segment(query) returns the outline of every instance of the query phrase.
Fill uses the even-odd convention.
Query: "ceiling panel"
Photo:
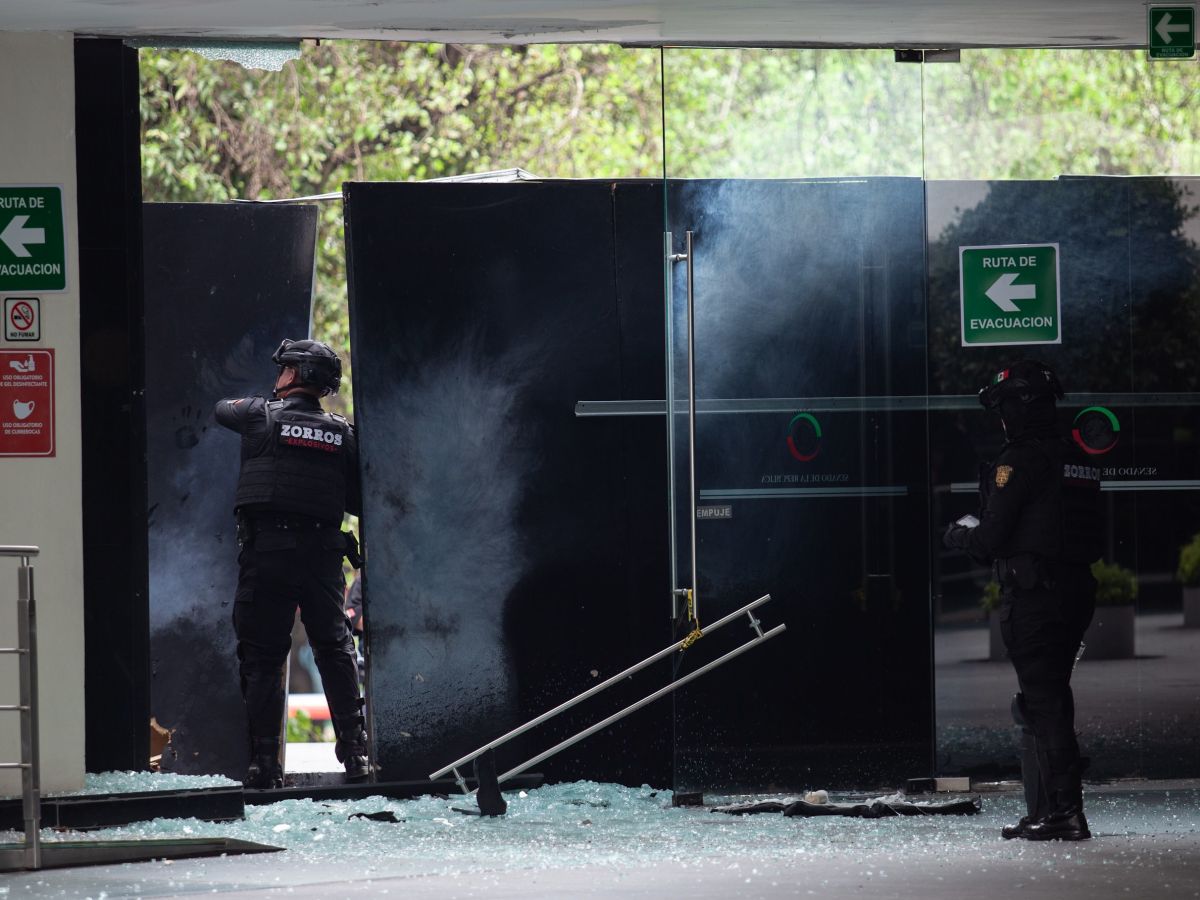
[[[355,38],[487,43],[590,42],[836,46],[972,47],[976,46],[1129,47],[1145,45],[1147,6],[1135,0],[1060,0],[1052,5],[1036,0],[661,0],[649,3],[601,2],[597,0],[181,0],[1,0],[0,31],[60,31],[84,34],[245,39],[264,38]]]

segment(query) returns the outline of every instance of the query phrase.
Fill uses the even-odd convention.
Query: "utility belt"
[[[1054,589],[1080,583],[1090,577],[1088,564],[1045,558],[1031,552],[994,560],[993,568],[995,576],[1002,589],[1010,591],[1017,588],[1027,591],[1038,589]]]
[[[1055,586],[1055,563],[1035,554],[1027,553],[1005,558],[996,558],[993,565],[995,577],[1002,589],[1009,591],[1018,588],[1028,591],[1040,588],[1051,589]]]
[[[302,532],[324,530],[340,530],[341,522],[326,522],[313,517],[300,514],[261,512],[250,514],[239,513],[239,525],[244,518],[251,534],[267,531],[295,531]]]
[[[253,546],[256,536],[267,534],[275,535],[292,534],[299,536],[337,535],[342,543],[335,548],[323,539],[322,546],[340,550],[354,569],[362,569],[363,561],[357,539],[352,531],[341,532],[341,522],[329,522],[300,514],[267,512],[248,513],[238,509],[236,516],[238,546],[242,548]]]

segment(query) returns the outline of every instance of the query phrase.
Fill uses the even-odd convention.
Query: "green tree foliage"
[[[945,179],[1044,179],[1064,175],[1161,175],[1197,172],[1200,161],[1200,124],[1194,111],[1200,98],[1200,71],[1197,66],[1149,62],[1144,51],[1092,50],[963,50],[963,65],[925,65],[924,104],[925,177]]]
[[[420,180],[521,164],[545,176],[564,177],[650,174],[658,164],[659,93],[641,89],[657,83],[658,52],[611,47],[479,47],[359,42],[337,42],[305,47],[301,57],[278,72],[248,71],[234,63],[207,61],[191,53],[143,51],[144,174],[147,194],[163,200],[279,197],[335,190],[343,180]]]
[[[338,42],[305,46],[301,57],[279,72],[247,71],[236,63],[212,61],[184,51],[142,51],[143,195],[149,201],[211,201],[291,198],[338,191],[348,180],[418,180],[520,166],[544,177],[649,176],[661,171],[658,51],[622,49],[614,46],[504,47]],[[341,204],[325,203],[320,216],[317,292],[314,305],[313,334],[346,352],[349,348]]]
[[[1072,50],[965,50],[958,64],[901,64],[886,50],[667,49],[664,56],[668,173],[683,177],[799,177],[885,175],[949,179],[1046,179],[1064,175],[1155,175],[1200,172],[1200,120],[1194,113],[1200,97],[1200,66],[1151,63],[1142,51]]]
[[[668,176],[675,177],[711,177],[774,178],[891,175],[921,176],[921,66],[895,63],[893,51],[768,50],[754,49],[667,49],[664,54]]]
[[[890,51],[669,49],[660,51],[601,45],[501,47],[353,42],[305,44],[302,55],[280,72],[251,71],[182,51],[142,51],[143,187],[146,200],[209,201],[294,197],[337,191],[346,180],[417,180],[519,166],[545,177],[715,177],[911,176],[932,179],[1048,179],[1063,175],[1157,175],[1200,171],[1200,66],[1150,62],[1139,51],[963,51],[961,64],[897,64]],[[327,202],[321,212],[313,334],[344,350],[349,347],[341,205]],[[1180,197],[1150,203],[1171,220],[1167,251],[1179,255],[1190,211]],[[975,230],[971,215],[940,236],[946,247]],[[934,259],[932,276],[950,279],[953,260]],[[1194,252],[1180,269],[1187,278],[1195,274]]]

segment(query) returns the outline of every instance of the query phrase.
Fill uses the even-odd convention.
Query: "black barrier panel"
[[[1077,429],[1100,426],[1101,449],[1117,444],[1111,452],[1094,454],[1112,487],[1133,488],[1108,497],[1121,496],[1126,508],[1132,507],[1132,535],[1106,557],[1134,571],[1139,590],[1133,618],[1135,660],[1141,692],[1138,722],[1129,717],[1130,705],[1111,689],[1125,681],[1114,663],[1094,666],[1105,679],[1079,702],[1092,702],[1101,714],[1089,716],[1089,742],[1096,772],[1159,778],[1200,776],[1200,760],[1194,750],[1200,742],[1200,707],[1194,674],[1200,650],[1200,603],[1194,600],[1190,616],[1183,609],[1183,587],[1176,578],[1181,549],[1200,531],[1200,356],[1194,351],[1200,341],[1200,178],[1134,178],[1125,182],[1129,205],[1130,324],[1131,378],[1134,394],[1170,393],[1178,399],[1164,406],[1141,403],[1123,413],[1126,427],[1110,437],[1094,413],[1073,423]],[[1134,452],[1120,462],[1108,460],[1131,446]]]
[[[144,209],[146,384],[148,470],[152,713],[160,724],[175,731],[161,768],[184,773],[218,773],[241,778],[248,760],[245,718],[239,691],[232,618],[237,552],[232,511],[239,457],[239,436],[215,424],[212,413],[215,403],[224,397],[269,394],[276,371],[269,358],[281,339],[307,336],[313,275],[317,209],[311,206],[145,204]]]
[[[971,394],[1008,361],[1029,355],[1055,366],[1070,398],[1060,405],[1060,422],[1102,471],[1106,540],[1104,560],[1122,567],[1139,588],[1136,604],[1101,605],[1073,677],[1081,751],[1091,761],[1086,777],[1195,777],[1200,766],[1193,749],[1200,736],[1200,719],[1191,672],[1200,646],[1200,627],[1185,628],[1180,585],[1174,580],[1180,549],[1200,528],[1200,368],[1194,348],[1200,337],[1200,219],[1196,178],[1072,178],[1051,182],[933,182],[928,185],[932,393]],[[934,593],[937,612],[939,772],[1007,777],[1017,770],[1016,738],[1007,707],[1016,682],[998,637],[981,626],[980,600],[991,573],[939,548],[935,555]],[[959,339],[958,252],[959,246],[1050,243],[1060,244],[1062,344],[983,348],[963,347]],[[996,420],[977,408],[931,416],[934,525],[975,509],[976,464],[996,454],[1002,437]]]
[[[545,183],[534,185],[350,185],[347,192],[357,404],[367,482],[368,620],[376,744],[388,778],[428,772],[662,646],[669,638],[665,424],[661,417],[572,418],[575,400],[661,399],[664,387],[660,184]],[[923,413],[851,417],[834,431],[822,463],[854,468],[854,487],[900,478],[907,495],[837,497],[831,504],[844,529],[813,516],[812,500],[738,500],[733,542],[726,522],[705,523],[703,579],[715,598],[708,621],[770,589],[779,593],[763,617],[796,630],[679,694],[679,758],[690,781],[727,785],[809,784],[813,769],[848,781],[927,771],[930,757],[926,508]],[[864,354],[884,345],[897,354],[890,368],[829,357],[835,370],[807,385],[792,379],[788,392],[920,391],[924,373],[920,183],[890,182],[856,189],[807,188],[826,205],[854,205],[851,260],[840,266],[793,266],[766,273],[750,247],[764,204],[785,221],[798,186],[713,183],[738,209],[714,249],[728,265],[743,253],[741,277],[786,299],[789,281],[829,298],[831,331],[816,332],[812,309],[790,307],[775,330],[750,303],[719,347],[702,312],[700,336],[715,358],[746,364],[742,377],[791,377],[799,352],[820,350],[869,323]],[[757,490],[781,462],[798,466],[787,445],[790,411],[774,416],[724,417],[705,425],[703,470],[712,486]],[[550,777],[655,780],[672,715],[664,702],[544,766]],[[738,625],[627,691],[630,700],[716,655]],[[500,769],[587,722],[570,714],[539,738],[506,751]],[[841,690],[816,719],[805,715],[809,684],[842,678]],[[859,534],[866,521],[870,538],[851,555],[830,535]],[[836,238],[813,231],[804,251],[821,259]],[[719,237],[722,212],[693,200],[711,216],[700,234]],[[815,624],[839,636],[808,649],[803,640]],[[850,655],[839,642],[852,632],[874,650]],[[831,577],[821,563],[840,554],[857,560]],[[895,745],[871,748],[880,727],[889,728]],[[886,529],[895,528],[915,545],[896,548]],[[899,437],[911,443],[894,459],[884,453]],[[798,224],[779,242],[785,258]],[[873,648],[885,632],[893,650]]]
[[[1187,627],[1175,571],[1181,546],[1200,530],[1200,408],[1195,343],[1200,231],[1196,179],[1065,179],[1055,182],[919,182],[901,179],[675,183],[672,228],[694,230],[698,398],[782,401],[782,407],[697,417],[699,506],[720,510],[698,523],[702,620],[709,621],[768,590],[776,599],[761,615],[789,632],[676,695],[672,737],[655,707],[545,766],[550,776],[652,780],[670,740],[677,788],[887,784],[930,769],[932,672],[939,702],[935,769],[941,774],[1012,775],[1017,761],[1007,709],[1015,680],[1003,655],[991,660],[980,602],[989,573],[939,545],[944,523],[975,508],[977,465],[997,453],[1003,435],[972,397],[996,369],[1017,356],[1034,355],[1057,367],[1070,394],[1061,420],[1104,470],[1108,561],[1126,568],[1139,586],[1138,604],[1102,614],[1111,637],[1125,615],[1136,646],[1130,659],[1103,659],[1097,634],[1075,675],[1081,739],[1094,776],[1191,776],[1190,747],[1200,729],[1186,674],[1200,629]],[[659,185],[545,183],[533,185],[351,185],[353,306],[368,492],[375,726],[382,761],[399,777],[419,777],[660,646],[666,611],[666,490],[660,417],[573,418],[575,400],[662,398],[663,350]],[[1061,344],[963,347],[959,248],[1058,244]],[[586,723],[573,716],[505,752],[501,769]],[[668,667],[679,675],[736,643],[735,625]],[[675,305],[683,298],[682,265],[674,266]],[[931,594],[938,641],[930,667]]]
[[[680,693],[675,702],[676,789],[892,785],[931,766],[932,749],[925,390],[923,184],[914,178],[844,181],[709,181],[673,183],[670,204],[676,241],[692,229],[695,321],[697,507],[710,514],[696,524],[701,623],[710,622],[766,592],[774,599],[758,611],[765,627],[786,622],[788,631]],[[700,641],[681,673],[754,634],[741,622]],[[705,404],[753,401],[754,411],[702,412]],[[682,266],[675,267],[676,307],[687,290]],[[686,455],[677,431],[677,472],[686,473]],[[680,502],[679,535],[686,535],[686,502]],[[847,400],[885,397],[860,410]],[[910,397],[908,405],[892,409],[885,399]],[[677,360],[682,366],[687,350],[679,340]],[[686,380],[677,376],[677,391],[686,396]]]
[[[587,399],[662,399],[661,189],[601,182],[521,184],[350,184],[345,188],[356,409],[361,438],[365,485],[366,611],[374,740],[383,778],[408,779],[423,776],[666,645],[670,641],[666,538],[665,439],[662,419],[577,419],[574,404]],[[537,768],[553,779],[589,779],[667,783],[669,712],[664,704],[649,708]],[[502,750],[501,771],[669,680],[667,662]]]

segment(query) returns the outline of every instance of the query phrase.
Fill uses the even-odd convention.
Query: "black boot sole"
[[[1090,832],[1068,832],[1052,834],[1028,834],[1024,835],[1025,839],[1036,841],[1051,841],[1055,840],[1068,841],[1078,841],[1089,840],[1093,837]]]

